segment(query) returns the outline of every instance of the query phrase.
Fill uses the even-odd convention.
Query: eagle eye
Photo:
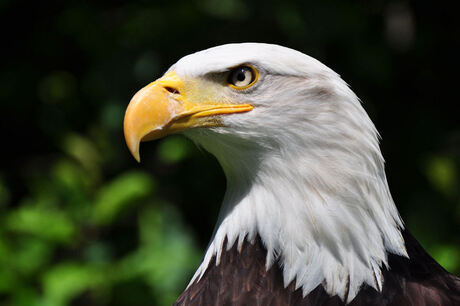
[[[228,80],[227,81],[229,85],[233,88],[238,89],[245,89],[253,85],[257,81],[258,75],[257,70],[252,67],[244,65],[245,66],[239,66],[231,70],[228,76]]]

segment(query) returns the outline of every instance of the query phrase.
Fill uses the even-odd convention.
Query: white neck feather
[[[204,258],[191,283],[201,278],[214,255],[218,266],[224,240],[228,239],[227,250],[237,243],[240,249],[245,238],[251,242],[258,234],[267,249],[266,269],[268,269],[278,260],[283,271],[285,287],[294,280],[297,288],[301,288],[305,296],[319,285],[323,285],[327,292],[349,302],[356,296],[362,284],[366,284],[380,291],[383,284],[382,269],[387,263],[387,252],[407,256],[401,232],[403,225],[390,194],[384,171],[384,162],[378,146],[377,134],[372,123],[351,91],[346,95],[355,101],[341,104],[338,111],[347,112],[343,105],[347,105],[358,117],[345,122],[334,121],[334,131],[316,131],[311,127],[297,131],[283,131],[282,139],[275,145],[266,144],[269,149],[264,149],[219,130],[219,135],[200,130],[192,131],[187,135],[217,157],[226,174],[228,185],[216,229]],[[363,123],[358,126],[353,125],[351,120]]]

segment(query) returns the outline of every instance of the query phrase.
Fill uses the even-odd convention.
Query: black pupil
[[[246,76],[245,73],[245,69],[240,69],[238,72],[236,77],[239,82],[240,80],[240,82],[245,80]]]

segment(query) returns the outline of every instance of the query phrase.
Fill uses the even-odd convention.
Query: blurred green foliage
[[[141,282],[147,287],[146,300],[161,305],[171,304],[201,258],[193,237],[186,229],[176,208],[156,195],[156,182],[151,175],[139,170],[125,171],[103,181],[100,177],[100,154],[95,150],[97,146],[84,136],[69,134],[64,139],[63,153],[49,167],[28,182],[30,190],[17,206],[11,208],[2,217],[0,237],[0,293],[7,296],[7,302],[16,305],[66,305],[80,295],[90,303],[116,305],[124,300],[114,300],[107,294],[126,283]],[[123,215],[132,215],[137,221],[136,230],[131,230],[132,237],[125,237],[134,247],[119,254],[106,232],[109,227],[123,221]],[[129,304],[130,300],[125,298],[124,303]]]
[[[383,137],[382,149],[387,162],[387,175],[393,195],[407,226],[437,260],[450,271],[460,273],[460,127],[456,105],[460,98],[456,79],[449,72],[458,70],[459,35],[459,22],[454,9],[428,1],[360,1],[351,3],[337,0],[312,1],[243,1],[239,0],[169,1],[60,1],[34,2],[18,0],[1,2],[0,7],[5,56],[0,74],[1,128],[4,137],[0,165],[0,305],[25,306],[94,305],[170,305],[184,288],[198,264],[210,236],[225,187],[225,180],[216,161],[179,135],[142,146],[142,165],[137,165],[125,147],[122,132],[124,109],[135,92],[159,76],[180,57],[205,48],[229,42],[256,41],[282,44],[312,55],[340,73],[360,97]]]

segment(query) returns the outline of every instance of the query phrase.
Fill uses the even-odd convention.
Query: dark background
[[[135,92],[161,75],[169,66],[186,54],[224,43],[249,41],[275,43],[296,49],[315,57],[339,73],[360,97],[382,136],[382,149],[387,162],[387,175],[394,198],[407,226],[435,258],[449,271],[460,273],[460,164],[459,57],[460,28],[458,13],[450,5],[431,1],[302,1],[185,0],[173,1],[1,1],[2,65],[0,77],[1,117],[0,200],[0,305],[168,305],[183,289],[200,260],[211,234],[225,187],[225,178],[213,157],[197,149],[182,136],[174,136],[142,146],[143,164],[137,164],[125,147],[122,131],[124,109]]]

